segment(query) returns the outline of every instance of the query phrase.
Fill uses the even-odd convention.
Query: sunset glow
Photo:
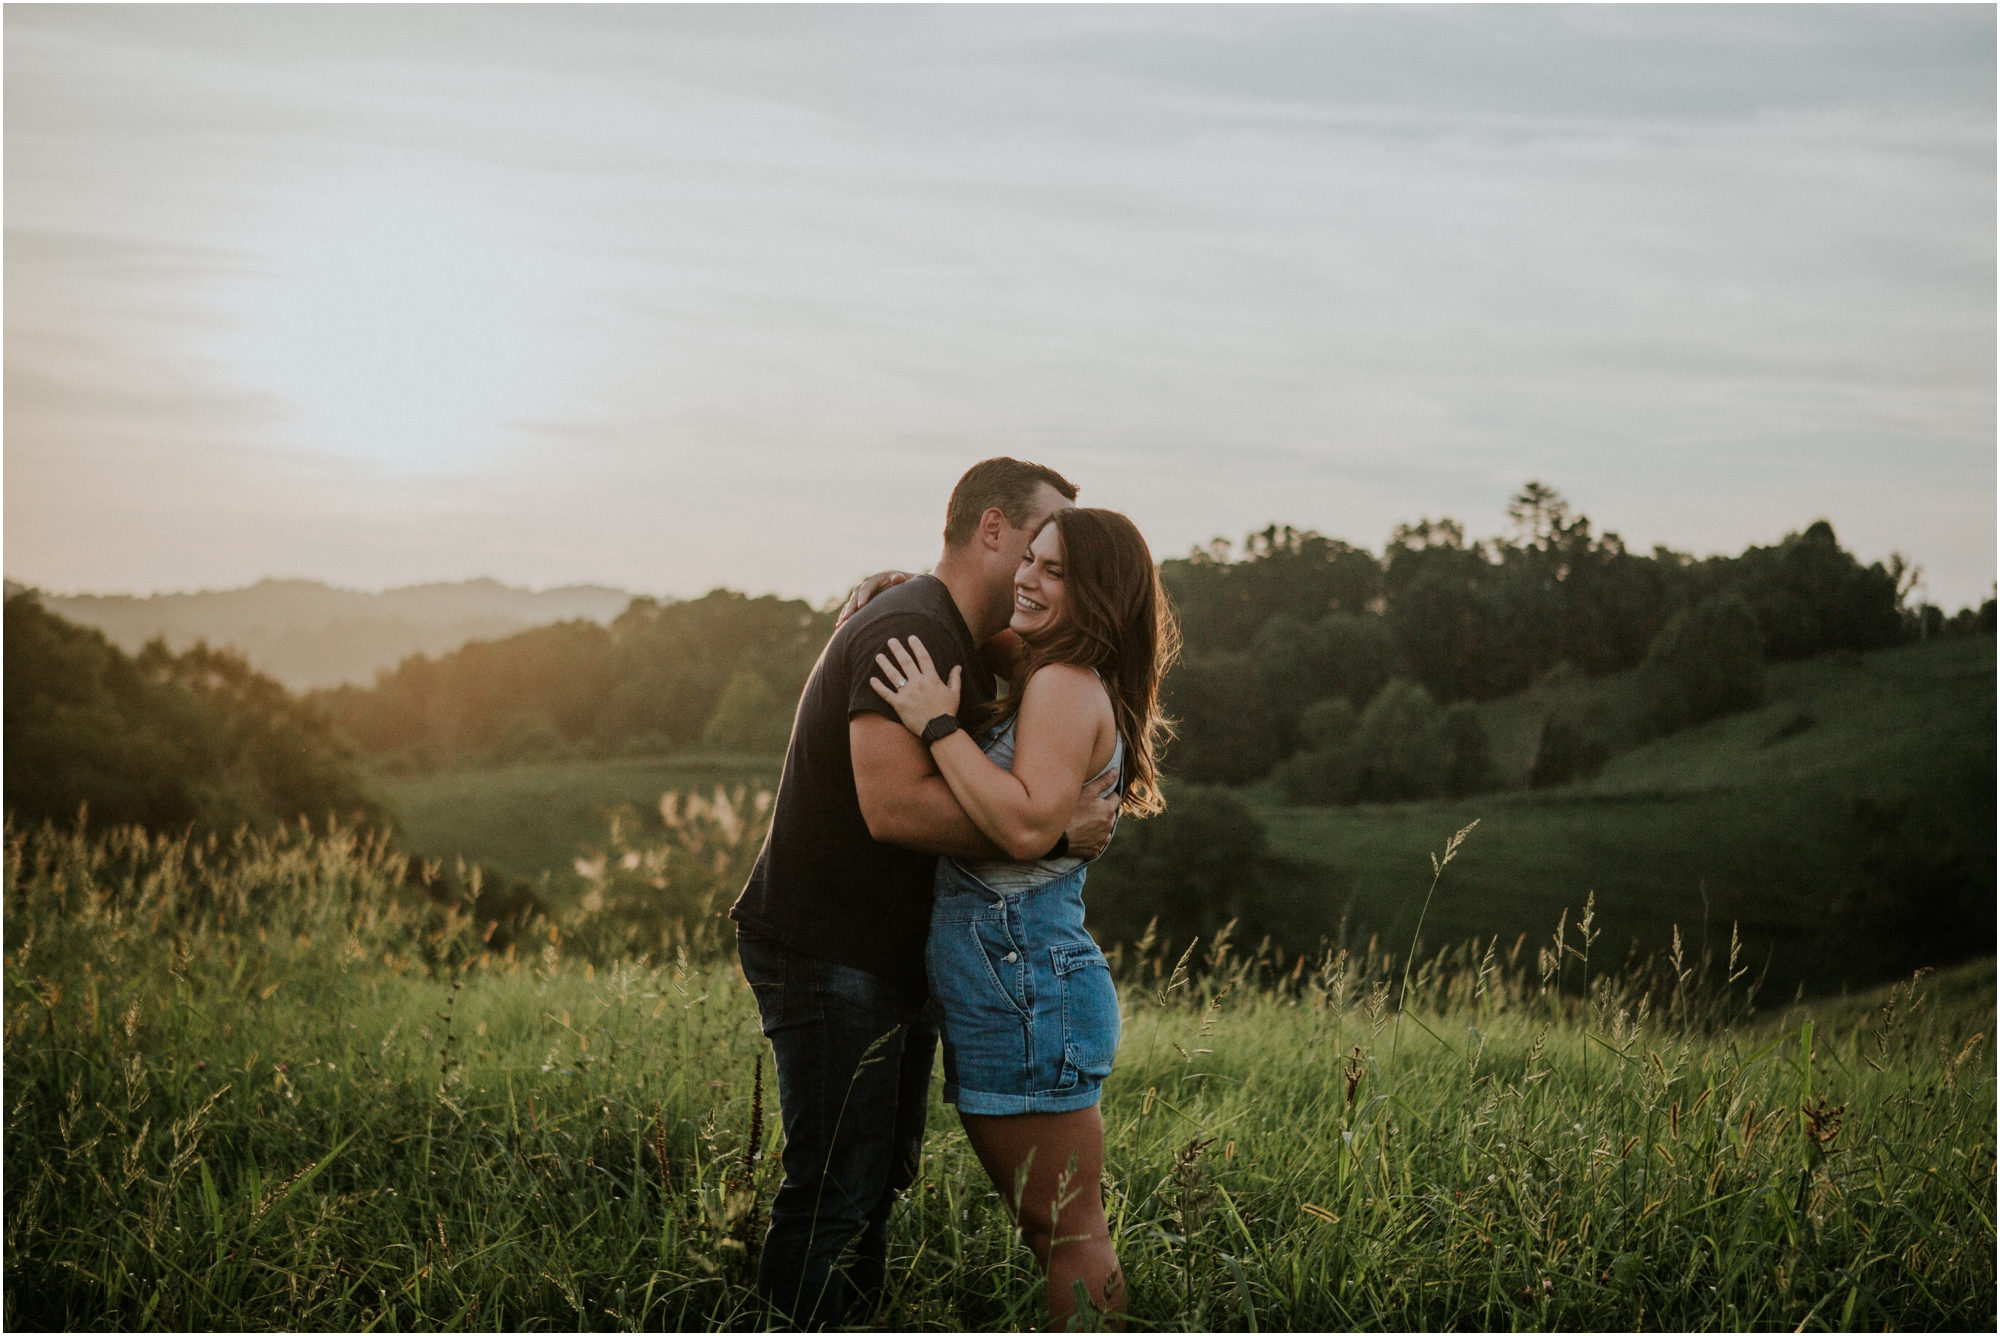
[[[1929,597],[1953,607],[1985,598],[1994,574],[1994,15],[1969,8],[664,8],[17,7],[7,15],[7,574],[51,589],[149,592],[302,575],[360,589],[484,575],[535,586],[588,581],[685,596],[719,584],[826,598],[865,570],[932,561],[945,491],[968,462],[998,452],[1045,460],[1139,519],[1160,553],[1286,521],[1379,549],[1396,523],[1448,514],[1486,535],[1523,479],[1543,478],[1635,547],[1732,552],[1824,519],[1867,561],[1900,551],[1925,568]]]

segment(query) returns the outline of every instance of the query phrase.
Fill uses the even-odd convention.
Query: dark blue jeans
[[[739,961],[759,1005],[763,1031],[774,1047],[784,1132],[783,1181],[774,1200],[757,1282],[773,1318],[810,1330],[864,1320],[884,1288],[889,1214],[899,1192],[913,1185],[918,1172],[938,1029],[934,1009],[876,976],[806,955],[739,928]]]

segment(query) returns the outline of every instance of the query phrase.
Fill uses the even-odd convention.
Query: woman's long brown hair
[[[1135,525],[1124,514],[1100,508],[1064,508],[1053,515],[1062,542],[1065,594],[1062,614],[1049,633],[1029,645],[1013,690],[985,710],[978,727],[991,727],[1009,719],[1019,710],[1023,686],[1040,667],[1061,662],[1096,670],[1108,686],[1117,726],[1126,746],[1125,783],[1121,811],[1137,816],[1156,814],[1165,808],[1159,782],[1159,753],[1173,731],[1160,709],[1160,683],[1181,650],[1177,622],[1147,545]]]

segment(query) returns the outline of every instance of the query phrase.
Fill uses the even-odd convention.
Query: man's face
[[[1000,554],[1004,561],[995,564],[1004,566],[1009,588],[1009,599],[1011,603],[1011,587],[1014,574],[1025,558],[1030,546],[1050,516],[1060,509],[1069,508],[1074,504],[1049,484],[1042,483],[1035,496],[1034,507],[1023,526],[1017,529],[1009,529]]]
[[[1004,527],[998,549],[989,551],[983,570],[990,610],[997,626],[1004,626],[1010,617],[1013,598],[1013,581],[1032,543],[1051,514],[1073,504],[1052,486],[1043,483],[1038,488],[1031,511],[1024,525],[1018,528]]]

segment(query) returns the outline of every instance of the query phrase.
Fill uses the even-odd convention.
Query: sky
[[[686,597],[718,585],[825,600],[869,570],[931,565],[951,483],[974,460],[1000,453],[1046,462],[1139,523],[1159,557],[1280,521],[1380,550],[1396,523],[1450,515],[1478,536],[1503,532],[1508,496],[1538,478],[1632,547],[1732,553],[1825,518],[1864,561],[1906,554],[1942,606],[1979,602],[1995,584],[1995,12],[1992,6],[129,7],[9,5],[5,12],[5,573],[55,592],[162,592],[303,576],[361,590],[481,576],[537,587],[589,582]]]

